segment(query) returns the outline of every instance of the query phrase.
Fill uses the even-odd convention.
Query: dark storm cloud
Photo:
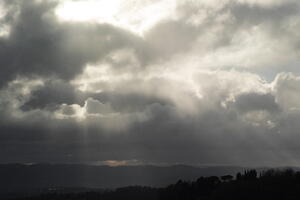
[[[239,96],[236,98],[236,102],[234,103],[238,110],[242,112],[257,111],[265,110],[266,111],[273,113],[273,112],[277,112],[279,111],[279,107],[277,103],[275,101],[275,97],[271,94],[263,94],[253,93],[249,93],[247,94],[243,94]]]
[[[203,37],[203,33],[210,31],[212,23],[216,23],[214,17],[210,23],[206,22],[199,27],[192,26],[184,21],[165,21],[159,23],[146,33],[145,37],[146,41],[123,30],[107,24],[98,25],[92,24],[58,22],[53,13],[56,3],[45,1],[39,3],[32,1],[7,1],[8,6],[12,11],[8,13],[5,18],[5,23],[9,23],[11,27],[11,31],[9,37],[0,39],[0,54],[2,70],[1,77],[1,86],[8,81],[15,79],[18,75],[25,76],[40,76],[47,77],[52,76],[67,80],[69,80],[81,72],[85,64],[99,61],[114,50],[122,48],[133,48],[142,66],[159,56],[173,55],[179,52],[183,52],[190,48],[197,38],[204,41],[207,39]],[[267,25],[273,23],[275,27],[287,17],[295,15],[299,8],[293,4],[289,4],[273,8],[264,8],[246,5],[247,4],[229,4],[228,8],[224,8],[224,12],[228,9],[237,21],[233,24],[227,24],[233,29],[227,33],[225,31],[223,35],[217,42],[214,47],[227,45],[236,30],[235,25],[239,26],[243,24],[247,24],[252,26],[266,22]],[[121,63],[120,69],[126,64]],[[274,32],[279,30],[273,28]],[[118,66],[118,62],[113,64]]]
[[[143,38],[123,29],[107,24],[58,21],[54,13],[57,4],[50,1],[27,1],[6,1],[8,13],[1,23],[11,25],[9,37],[0,37],[0,64],[1,68],[0,81],[0,162],[91,162],[107,160],[138,160],[156,163],[225,164],[261,165],[291,163],[299,159],[299,107],[299,78],[291,74],[281,74],[270,84],[266,83],[256,74],[244,72],[231,71],[219,70],[203,69],[208,71],[199,73],[198,69],[202,70],[200,61],[191,69],[188,63],[172,63],[176,66],[169,66],[174,55],[187,54],[197,49],[196,58],[230,46],[235,42],[234,38],[256,26],[260,26],[270,45],[279,38],[289,42],[298,40],[290,29],[286,30],[287,21],[298,14],[298,5],[291,3],[267,7],[255,6],[244,3],[229,3],[220,9],[203,12],[208,8],[197,7],[189,2],[189,6],[178,7],[179,19],[164,19],[146,31]],[[109,69],[103,74],[92,74],[93,82],[84,79],[86,64],[96,65],[99,69],[105,65]],[[82,78],[87,90],[81,89],[73,81]],[[200,13],[205,14],[202,22],[193,22],[192,17],[198,19]],[[238,59],[238,48],[234,47],[227,50],[234,52],[234,59]],[[259,66],[261,57],[252,59]],[[293,52],[294,45],[286,47]],[[277,62],[277,57],[269,57]],[[196,70],[189,73],[183,73],[189,70]],[[228,53],[226,48],[222,54]],[[41,83],[33,83],[36,79]],[[247,39],[242,37],[241,42]],[[261,42],[259,36],[257,43]]]
[[[246,4],[236,3],[229,4],[228,7],[227,7],[240,23],[245,25],[250,24],[256,24],[258,25],[266,22],[279,24],[291,16],[297,15],[299,11],[299,4],[295,2],[288,2],[288,3],[280,5],[269,7],[264,7]]]
[[[57,77],[68,81],[81,72],[85,64],[98,61],[110,52],[123,47],[128,47],[136,50],[143,63],[147,62],[147,48],[144,48],[143,41],[139,38],[124,30],[112,26],[108,24],[103,24],[65,23],[60,23],[55,17],[53,11],[56,5],[52,2],[44,1],[39,2],[31,1],[15,1],[7,3],[16,8],[15,11],[17,16],[10,22],[11,30],[8,38],[0,38],[0,50],[1,80],[1,85],[16,78],[18,76],[30,76]]]
[[[58,106],[62,104],[78,104],[83,105],[86,98],[84,98],[83,93],[75,89],[72,85],[62,80],[50,80],[45,83],[45,85],[38,88],[34,91],[32,93],[30,98],[22,107],[23,110],[38,109],[42,109],[46,108],[51,109],[57,109],[57,105]]]
[[[177,109],[175,105],[167,101],[163,104],[143,96],[139,98],[131,94],[125,94],[121,90],[119,95],[116,91],[109,93],[91,94],[86,97],[93,96],[93,100],[88,99],[87,112],[91,114],[103,114],[108,103],[115,107],[106,114],[112,112],[118,108],[126,113],[125,106],[132,106],[131,111],[142,111],[147,116],[148,120],[140,122],[135,121],[129,129],[110,131],[100,125],[102,117],[89,121],[77,122],[72,119],[52,119],[51,114],[41,110],[33,110],[20,120],[16,119],[10,119],[1,123],[1,156],[5,162],[91,162],[99,160],[127,160],[134,159],[150,161],[156,163],[189,163],[208,164],[212,163],[229,164],[233,163],[246,165],[255,163],[266,164],[277,164],[279,159],[289,161],[285,154],[290,154],[288,135],[298,138],[294,133],[297,123],[291,129],[287,129],[291,124],[279,128],[288,134],[281,136],[277,134],[278,129],[271,129],[263,125],[253,127],[250,122],[243,120],[241,113],[248,111],[265,110],[271,111],[277,109],[274,98],[271,94],[248,93],[238,96],[234,106],[227,109],[218,106],[208,109],[202,114],[183,117],[177,115]],[[73,93],[69,95],[67,91],[72,91],[67,84],[55,80],[36,90],[40,92],[44,89],[49,92],[49,97],[64,94],[74,97]],[[41,95],[39,102],[47,101],[46,95],[38,92],[32,94],[33,99]],[[217,97],[212,94],[206,98],[222,98],[218,101],[227,97]],[[67,100],[58,98],[57,105]],[[75,110],[65,113],[71,116]],[[292,123],[291,116],[287,123]],[[199,104],[205,105],[205,100]],[[285,117],[279,123],[284,123]],[[162,80],[156,84],[162,84]],[[118,125],[116,121],[114,126]]]
[[[98,100],[101,102],[106,103],[110,103],[112,107],[116,110],[120,112],[133,112],[140,111],[144,110],[147,106],[153,104],[158,103],[162,105],[172,104],[173,103],[169,101],[162,98],[156,97],[152,97],[154,96],[148,97],[137,93],[121,94],[123,93],[111,92],[101,92],[103,93],[95,94],[90,94],[89,96],[93,97],[93,98]]]
[[[194,117],[183,119],[176,117],[173,112],[174,108],[157,104],[152,104],[150,108],[152,115],[151,120],[141,123],[136,124],[126,132],[112,133],[107,134],[106,131],[98,128],[94,125],[90,125],[84,128],[77,124],[66,120],[35,120],[38,125],[33,129],[29,129],[30,125],[24,121],[17,128],[13,125],[1,129],[2,134],[1,157],[12,162],[20,161],[27,162],[34,160],[37,162],[76,162],[80,161],[85,162],[91,162],[97,160],[106,160],[113,159],[118,160],[131,159],[146,160],[158,163],[177,163],[175,162],[206,164],[218,162],[224,164],[253,164],[253,160],[257,161],[254,163],[273,164],[279,161],[276,159],[287,159],[284,155],[288,148],[285,142],[287,136],[280,137],[268,129],[259,127],[254,127],[247,123],[241,121],[235,113],[230,111],[211,110],[200,117]],[[14,145],[18,145],[13,152],[12,149]],[[4,153],[9,152],[10,157]]]
[[[159,103],[163,105],[172,104],[172,102],[162,98],[153,96],[146,96],[142,94],[135,92],[124,93],[116,91],[92,92],[86,92],[78,90],[74,86],[69,83],[62,80],[54,80],[45,81],[44,85],[40,86],[32,91],[30,97],[20,108],[24,111],[28,111],[36,109],[42,109],[54,111],[59,108],[60,104],[77,104],[83,106],[88,98],[94,99],[105,104],[110,104],[113,109],[119,112],[132,112],[143,111],[147,106],[155,103]]]

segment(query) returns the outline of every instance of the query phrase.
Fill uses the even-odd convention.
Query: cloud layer
[[[0,6],[0,27],[5,31],[0,31],[0,162],[51,162],[122,163],[133,160],[137,163],[171,164],[175,163],[229,165],[297,165],[299,161],[300,79],[298,66],[300,17],[298,1],[257,1],[253,0],[199,1],[159,1],[147,0],[142,4],[131,1],[113,1],[107,4],[100,1],[51,1],[24,0],[20,1],[4,1]],[[95,6],[107,10],[100,15],[93,11]],[[77,16],[78,4],[83,13]]]

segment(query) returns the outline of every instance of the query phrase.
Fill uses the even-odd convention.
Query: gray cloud
[[[159,23],[155,26],[145,34],[145,38],[150,45],[157,51],[158,51],[160,56],[168,56],[183,52],[189,49],[194,41],[195,41],[197,36],[201,33],[197,28],[184,23],[180,21],[167,21]]]
[[[164,163],[262,165],[296,164],[299,160],[298,135],[300,117],[298,100],[300,88],[298,70],[294,65],[298,54],[298,8],[297,3],[252,4],[248,1],[238,3],[230,1],[224,4],[196,5],[189,1],[177,6],[174,16],[159,21],[139,36],[125,29],[109,23],[65,21],[60,21],[54,12],[59,2],[47,1],[6,1],[7,14],[0,22],[11,27],[8,37],[0,37],[0,63],[1,67],[0,82],[0,162],[82,162],[93,163],[108,160],[136,160],[142,163]],[[261,75],[262,70],[276,78],[269,77],[267,82]],[[277,73],[291,70],[291,73]]]
[[[0,49],[1,65],[3,69],[1,75],[1,86],[7,82],[14,79],[18,76],[32,76],[55,77],[67,80],[72,79],[83,70],[85,64],[96,62],[113,50],[125,47],[136,49],[138,55],[142,62],[147,62],[147,49],[140,38],[133,35],[125,30],[106,24],[64,23],[59,23],[55,17],[53,11],[56,5],[52,2],[19,1],[17,2],[9,2],[9,4],[15,3],[17,17],[10,22],[11,30],[8,38],[0,38]]]
[[[264,110],[273,113],[273,112],[277,112],[279,111],[279,107],[277,103],[275,102],[275,98],[273,95],[269,94],[247,93],[249,94],[243,94],[237,97],[235,104],[235,105],[239,111],[244,112]]]
[[[76,90],[73,86],[68,83],[61,80],[49,80],[42,86],[33,91],[30,98],[22,107],[23,110],[37,109],[38,108],[43,109],[47,108],[49,109],[54,108],[61,104],[72,104],[76,103],[82,105],[83,105],[85,99],[83,94],[79,91],[76,91]]]

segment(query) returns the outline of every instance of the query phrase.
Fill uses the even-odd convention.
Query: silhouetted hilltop
[[[235,177],[230,175],[201,177],[193,181],[185,181],[179,180],[174,184],[162,188],[158,188],[135,186],[120,188],[112,190],[106,190],[98,192],[92,191],[77,193],[66,193],[52,192],[46,193],[32,197],[22,198],[16,199],[19,200],[84,200],[118,200],[122,199],[127,200],[191,200],[271,200],[296,200],[300,199],[300,172],[296,172],[291,169],[283,170],[270,170],[259,172],[255,170],[247,170],[242,173],[237,173]]]
[[[230,174],[234,174],[239,171],[243,171],[243,167],[195,167],[182,165],[170,166],[120,166],[116,167],[104,166],[96,166],[77,164],[35,164],[31,165],[19,164],[0,164],[0,193],[4,196],[3,194],[14,193],[32,193],[38,191],[42,191],[53,188],[116,188],[135,185],[158,187],[163,187],[173,183],[180,179],[188,180],[192,180],[196,177],[205,176]]]

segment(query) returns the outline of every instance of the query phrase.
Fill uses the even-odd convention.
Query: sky
[[[182,164],[199,165],[285,166],[289,165],[300,166],[300,71],[299,67],[300,45],[300,2],[296,0],[113,0],[2,0],[0,7],[0,163],[77,163],[117,165],[141,165],[145,164],[164,165]]]

